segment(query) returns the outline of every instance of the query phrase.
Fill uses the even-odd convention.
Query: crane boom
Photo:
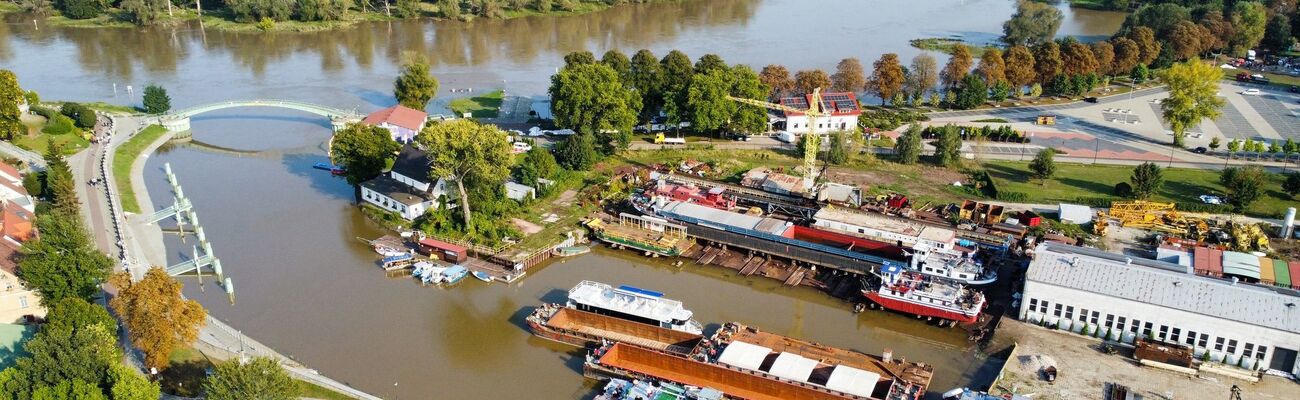
[[[824,109],[821,98],[820,88],[815,88],[812,93],[808,109],[801,109],[760,100],[727,96],[728,99],[745,104],[771,109],[779,110],[789,113],[798,113],[805,114],[808,118],[808,129],[811,134],[816,135],[817,119],[831,115]],[[816,158],[820,146],[808,146],[804,152],[804,166],[805,174],[803,180],[804,186],[811,191],[816,173]]]

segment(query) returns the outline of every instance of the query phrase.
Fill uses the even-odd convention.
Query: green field
[[[53,139],[54,143],[62,147],[63,154],[68,155],[74,154],[88,147],[90,142],[82,136],[80,130],[71,133],[53,134],[44,131],[46,120],[39,116],[33,115],[23,119],[23,124],[28,128],[28,133],[13,139],[12,143],[20,147],[43,155],[47,152],[50,139]]]
[[[161,125],[151,125],[115,149],[112,169],[122,206],[124,212],[140,213],[140,208],[131,184],[131,166],[146,148],[156,140],[167,132]]]
[[[980,58],[987,48],[1000,48],[997,46],[984,46],[967,43],[962,39],[950,38],[922,38],[920,39],[914,39],[910,41],[911,46],[920,49],[925,50],[938,51],[947,54],[951,54],[957,45],[965,45],[968,49],[974,58]]]
[[[1025,202],[1050,204],[1062,202],[1074,202],[1081,198],[1103,198],[1115,200],[1123,200],[1114,195],[1114,186],[1120,182],[1128,182],[1133,166],[1123,166],[1057,163],[1056,179],[1048,180],[1045,185],[1031,178],[1026,162],[991,161],[982,163],[996,181],[999,190],[1003,192],[1021,192],[1028,196]],[[1219,171],[1181,168],[1167,168],[1164,172],[1165,184],[1152,200],[1191,204],[1200,204],[1199,195],[1224,195],[1224,188],[1219,183]],[[1275,218],[1281,216],[1288,207],[1296,206],[1297,202],[1281,191],[1282,175],[1273,174],[1263,196],[1245,211],[1246,215]]]
[[[473,118],[494,118],[498,116],[500,108],[503,102],[504,91],[498,90],[483,95],[451,100],[448,107],[458,116],[467,112],[472,113]]]

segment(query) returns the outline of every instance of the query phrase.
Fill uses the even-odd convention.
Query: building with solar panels
[[[1293,289],[1196,274],[1192,267],[1161,261],[1130,257],[1094,249],[1050,243],[1036,247],[1034,259],[1028,269],[1018,312],[1021,321],[1052,325],[1064,330],[1130,343],[1140,338],[1191,347],[1198,358],[1207,357],[1213,361],[1255,369],[1300,374],[1300,293]]]
[[[796,134],[804,134],[810,132],[814,132],[818,134],[826,134],[837,131],[848,131],[857,129],[857,120],[862,111],[855,94],[851,92],[833,92],[829,93],[821,93],[823,109],[831,112],[830,118],[818,118],[815,127],[811,126],[809,119],[805,113],[784,112],[784,130]],[[806,95],[782,98],[779,104],[798,109],[808,109],[811,101],[811,93]]]

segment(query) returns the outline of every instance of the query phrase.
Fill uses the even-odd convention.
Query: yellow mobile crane
[[[807,115],[809,132],[813,135],[804,152],[804,165],[805,173],[803,179],[804,186],[811,192],[817,172],[816,165],[816,160],[820,145],[820,137],[816,135],[815,128],[817,119],[830,116],[831,112],[824,109],[820,88],[815,88],[812,93],[808,109],[801,109],[780,104],[759,100],[729,96],[728,99],[750,105],[793,113],[801,113]]]

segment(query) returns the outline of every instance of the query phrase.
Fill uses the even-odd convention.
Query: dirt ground
[[[1143,366],[1125,355],[1124,351],[1116,355],[1108,355],[1097,350],[1098,341],[1046,329],[1012,320],[1004,320],[997,332],[999,339],[1019,343],[1015,358],[1009,360],[1002,379],[994,389],[995,393],[1014,392],[1021,395],[1035,394],[1033,400],[1069,399],[1103,399],[1103,385],[1108,382],[1126,385],[1148,400],[1171,399],[1227,400],[1233,383],[1242,387],[1242,400],[1279,400],[1300,398],[1300,384],[1276,376],[1266,376],[1259,383],[1251,383],[1217,375],[1192,376]],[[1040,377],[1038,370],[1044,362],[1055,364],[1060,372],[1055,384],[1049,384]]]

